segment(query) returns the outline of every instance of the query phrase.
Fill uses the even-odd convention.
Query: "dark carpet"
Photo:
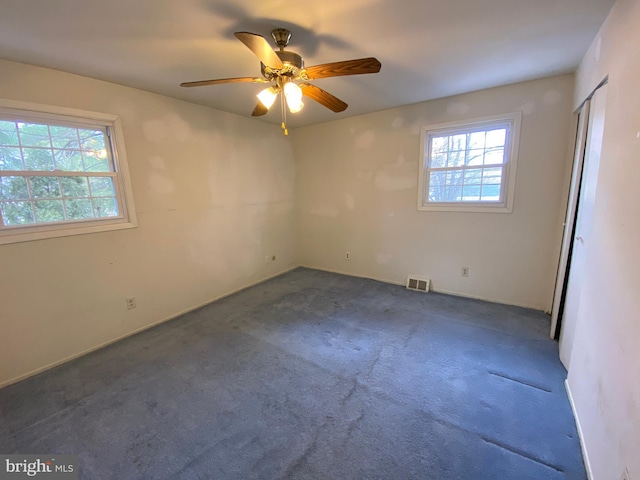
[[[0,390],[0,453],[66,453],[79,455],[81,479],[434,479],[497,480],[586,479],[576,429],[563,384],[566,373],[558,359],[558,343],[548,339],[549,317],[537,311],[433,293],[416,293],[394,285],[300,268],[54,369]]]

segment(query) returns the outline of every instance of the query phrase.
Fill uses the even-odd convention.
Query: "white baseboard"
[[[146,325],[142,327],[82,351],[28,372],[0,383],[0,389],[23,380],[80,357],[124,339],[190,312],[216,301],[254,286],[298,268],[298,265],[296,265],[261,279],[207,300],[197,305],[188,308],[173,314],[158,321]]]
[[[309,265],[304,265],[304,264],[299,267],[315,270],[338,274],[352,277],[368,279],[378,281],[385,283],[404,286],[406,282],[399,282],[392,280],[377,277],[362,275],[356,273],[348,272],[320,267]]]
[[[538,307],[524,304],[509,302],[503,300],[486,297],[464,293],[457,292],[453,291],[443,290],[435,288],[432,291],[439,293],[455,296],[485,301],[504,305],[508,305],[523,308],[534,310],[542,312],[547,313],[543,308]]]
[[[575,405],[572,393],[567,379],[564,381],[565,387],[571,407],[574,417],[578,433],[579,438],[585,467],[588,479],[590,480],[594,480],[593,472],[592,471],[586,446],[580,421]]]
[[[433,282],[432,282],[430,291],[438,293],[460,297],[475,299],[495,303],[542,311],[544,311],[544,309],[534,306],[521,304],[485,297],[458,292],[433,288]],[[332,269],[302,264],[301,267],[316,270],[339,274],[352,277],[369,279],[378,281],[389,284],[405,286],[405,281],[400,282],[379,277],[364,275]]]

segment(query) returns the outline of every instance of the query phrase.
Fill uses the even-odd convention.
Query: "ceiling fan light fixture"
[[[273,86],[263,90],[257,94],[257,98],[264,107],[268,109],[272,106],[276,99],[278,94],[278,90]]]
[[[301,97],[305,96],[336,113],[342,112],[348,107],[346,103],[308,81],[325,78],[376,73],[381,70],[381,63],[374,57],[363,58],[329,63],[306,67],[303,58],[297,53],[285,50],[291,37],[291,31],[281,28],[277,28],[272,31],[272,36],[279,50],[274,50],[263,36],[249,32],[234,32],[234,36],[246,46],[260,61],[262,77],[245,77],[223,78],[180,83],[180,87],[197,87],[211,85],[234,83],[266,83],[272,85],[257,94],[258,102],[251,113],[251,117],[260,117],[267,114],[277,98],[279,100],[282,117],[282,126],[284,133],[289,134],[286,125],[287,108],[292,114],[301,111],[304,105]]]
[[[296,113],[303,109],[304,104],[302,100],[302,91],[300,87],[294,82],[290,81],[285,84],[283,89],[287,104],[291,113]]]

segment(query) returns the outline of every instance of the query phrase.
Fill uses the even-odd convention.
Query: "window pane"
[[[113,179],[108,177],[91,177],[89,181],[91,189],[91,195],[94,197],[111,196],[115,196],[115,193],[113,183]]]
[[[468,149],[484,149],[485,143],[485,131],[476,132],[469,134],[469,142]]]
[[[23,146],[34,147],[50,147],[49,133],[47,125],[40,124],[26,123],[18,122],[18,128],[20,137],[20,141]]]
[[[482,169],[470,169],[464,171],[464,185],[480,185],[482,177]]]
[[[53,147],[63,149],[79,149],[79,145],[78,132],[76,128],[56,126],[51,126],[50,129]]]
[[[85,171],[90,172],[107,172],[111,171],[108,158],[106,155],[106,151],[94,152],[87,152],[83,151],[82,153],[84,164]]]
[[[432,185],[437,186],[444,185],[445,181],[445,172],[441,171],[437,171],[439,172],[430,172],[429,180],[429,184]]]
[[[504,163],[504,149],[500,148],[492,148],[494,149],[487,150],[485,154],[485,162],[484,160],[485,165],[500,164]]]
[[[467,159],[466,164],[469,165],[482,165],[483,161],[484,150],[472,149],[474,150],[469,150],[467,153]]]
[[[53,198],[61,196],[59,183],[58,181],[58,177],[29,177],[33,198]]]
[[[454,171],[449,171],[445,173],[445,180],[447,185],[462,185],[463,181],[463,172],[460,170],[456,170]]]
[[[93,199],[94,213],[96,217],[111,217],[118,216],[118,211],[116,202],[114,198],[96,198],[98,199]]]
[[[99,130],[91,130],[79,129],[78,131],[81,143],[82,150],[94,151],[95,152],[105,149],[105,144],[104,133]]]
[[[0,145],[17,146],[19,145],[16,125],[15,122],[5,121],[0,121]]]
[[[91,199],[71,199],[65,201],[67,216],[68,219],[78,220],[79,219],[87,219],[94,218],[94,214]]]
[[[8,226],[15,225],[29,224],[34,223],[34,219],[32,207],[30,202],[0,202],[0,207],[2,211],[3,224]]]
[[[25,177],[11,176],[13,177],[0,177],[0,199],[5,200],[29,200],[29,193],[27,185],[27,181]]]
[[[446,166],[447,161],[448,141],[448,137],[434,137],[431,141],[431,151],[430,166],[433,167],[438,168]]]
[[[449,148],[451,150],[466,150],[466,143],[467,135],[465,134],[457,134],[459,135],[454,135],[450,137]]]
[[[431,141],[432,152],[433,151],[442,152],[446,152],[448,149],[448,136],[442,136],[440,137],[433,137]]]
[[[482,185],[482,201],[500,201],[500,196],[501,186],[498,184],[494,185]]]
[[[463,150],[461,151],[453,151],[449,152],[448,162],[447,163],[447,167],[452,167],[463,166],[465,161],[465,153],[467,153]]]
[[[431,172],[429,175],[429,185],[432,185],[438,187],[444,185],[445,179],[445,172]]]
[[[497,147],[501,147],[505,145],[506,137],[506,129],[504,128],[499,129],[487,131],[486,138],[486,148]]]
[[[24,148],[23,151],[25,166],[27,170],[48,171],[54,170],[54,163],[52,153],[50,149],[36,148]]]
[[[445,167],[447,162],[447,156],[446,152],[442,153],[443,152],[433,152],[432,150],[431,159],[429,165],[430,167],[434,168],[438,168]]]
[[[465,186],[463,190],[463,196],[462,200],[465,201],[479,201],[480,199],[480,186]]]
[[[60,180],[62,187],[62,193],[64,197],[89,197],[90,195],[88,185],[88,181],[87,177],[61,177]]]
[[[436,202],[440,202],[445,200],[445,186],[430,185],[429,190],[429,196],[428,200],[431,201]]]
[[[462,186],[456,185],[452,185],[454,186],[448,186],[447,185],[445,194],[446,198],[445,201],[450,202],[461,201],[462,191]]]
[[[54,150],[55,159],[56,163],[56,168],[63,171],[67,171],[80,172],[84,171],[84,165],[83,165],[81,152],[76,150]]]
[[[64,220],[64,209],[62,200],[41,200],[34,202],[36,217],[38,222],[52,222]]]
[[[498,168],[485,168],[483,172],[483,184],[500,184],[502,177],[502,168],[500,167]]]
[[[0,170],[21,170],[23,169],[20,151],[20,149],[15,147],[0,146]]]

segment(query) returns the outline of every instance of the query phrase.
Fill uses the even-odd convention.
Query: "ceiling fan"
[[[235,32],[234,35],[260,59],[262,77],[247,77],[216,79],[181,83],[181,87],[193,87],[229,83],[267,83],[272,84],[258,94],[258,102],[251,116],[261,116],[266,114],[280,94],[282,113],[282,130],[287,136],[285,103],[291,113],[298,113],[303,107],[302,96],[310,98],[334,112],[342,112],[348,107],[346,103],[322,89],[310,83],[308,81],[329,77],[376,73],[380,71],[381,63],[375,58],[371,57],[317,65],[305,68],[303,58],[299,55],[285,49],[291,38],[290,30],[278,28],[270,32],[279,50],[273,50],[263,36],[248,32]]]

